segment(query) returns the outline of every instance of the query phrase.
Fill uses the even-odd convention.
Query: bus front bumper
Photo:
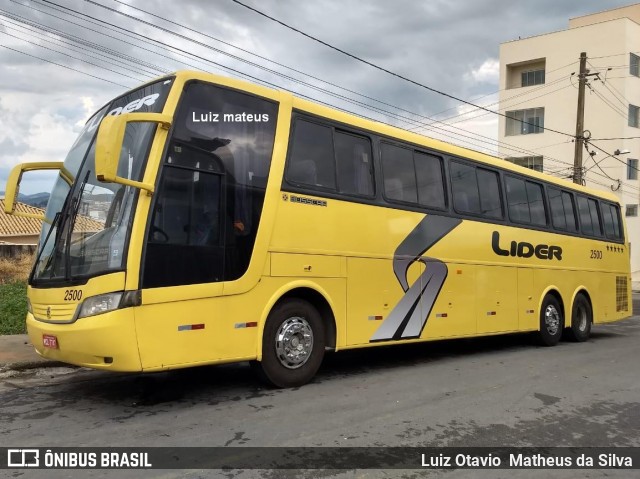
[[[138,348],[133,313],[131,309],[122,309],[95,316],[79,319],[72,323],[50,323],[37,320],[31,313],[27,313],[26,323],[28,335],[38,354],[44,358],[90,368],[115,371],[137,372],[142,370]]]

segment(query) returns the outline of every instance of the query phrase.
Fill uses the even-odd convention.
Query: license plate
[[[43,346],[47,348],[56,349],[58,349],[58,345],[57,338],[56,336],[52,335],[43,334]]]

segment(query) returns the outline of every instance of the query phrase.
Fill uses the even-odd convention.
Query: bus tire
[[[566,335],[569,340],[576,342],[585,342],[590,336],[591,327],[593,319],[593,315],[592,308],[590,303],[584,294],[579,293],[576,297],[573,303],[572,310],[571,325],[566,330]]]
[[[276,305],[267,318],[263,335],[261,370],[261,377],[275,387],[282,388],[298,387],[307,383],[313,378],[320,366],[324,355],[325,343],[322,319],[318,311],[307,301],[298,298],[285,300]]]
[[[538,337],[541,345],[546,346],[555,346],[560,340],[564,326],[564,320],[561,306],[555,296],[548,294],[544,297],[540,314],[540,328]]]

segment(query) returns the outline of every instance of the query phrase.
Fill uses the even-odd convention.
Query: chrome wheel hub
[[[280,326],[276,334],[275,343],[276,353],[279,360],[282,365],[289,369],[297,369],[306,363],[310,356],[313,348],[313,332],[310,325],[304,318],[298,317],[292,317],[285,320]]]
[[[560,315],[557,309],[552,305],[548,305],[545,310],[544,317],[545,326],[547,331],[550,335],[555,336],[558,332],[560,325]]]

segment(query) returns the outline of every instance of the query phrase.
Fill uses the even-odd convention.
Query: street
[[[553,348],[536,347],[529,335],[500,336],[337,353],[327,357],[313,384],[291,390],[274,390],[263,387],[246,364],[196,368],[146,376],[61,368],[8,374],[0,380],[0,444],[11,447],[118,446],[640,446],[640,369],[636,363],[640,336],[640,315],[611,325],[595,326],[590,341],[581,344],[564,342]],[[189,471],[58,471],[11,471],[11,477],[218,477],[297,477],[399,477],[503,477],[576,477],[576,471],[350,471],[308,471],[304,476],[293,471]],[[580,477],[627,477],[638,471],[582,471]]]

